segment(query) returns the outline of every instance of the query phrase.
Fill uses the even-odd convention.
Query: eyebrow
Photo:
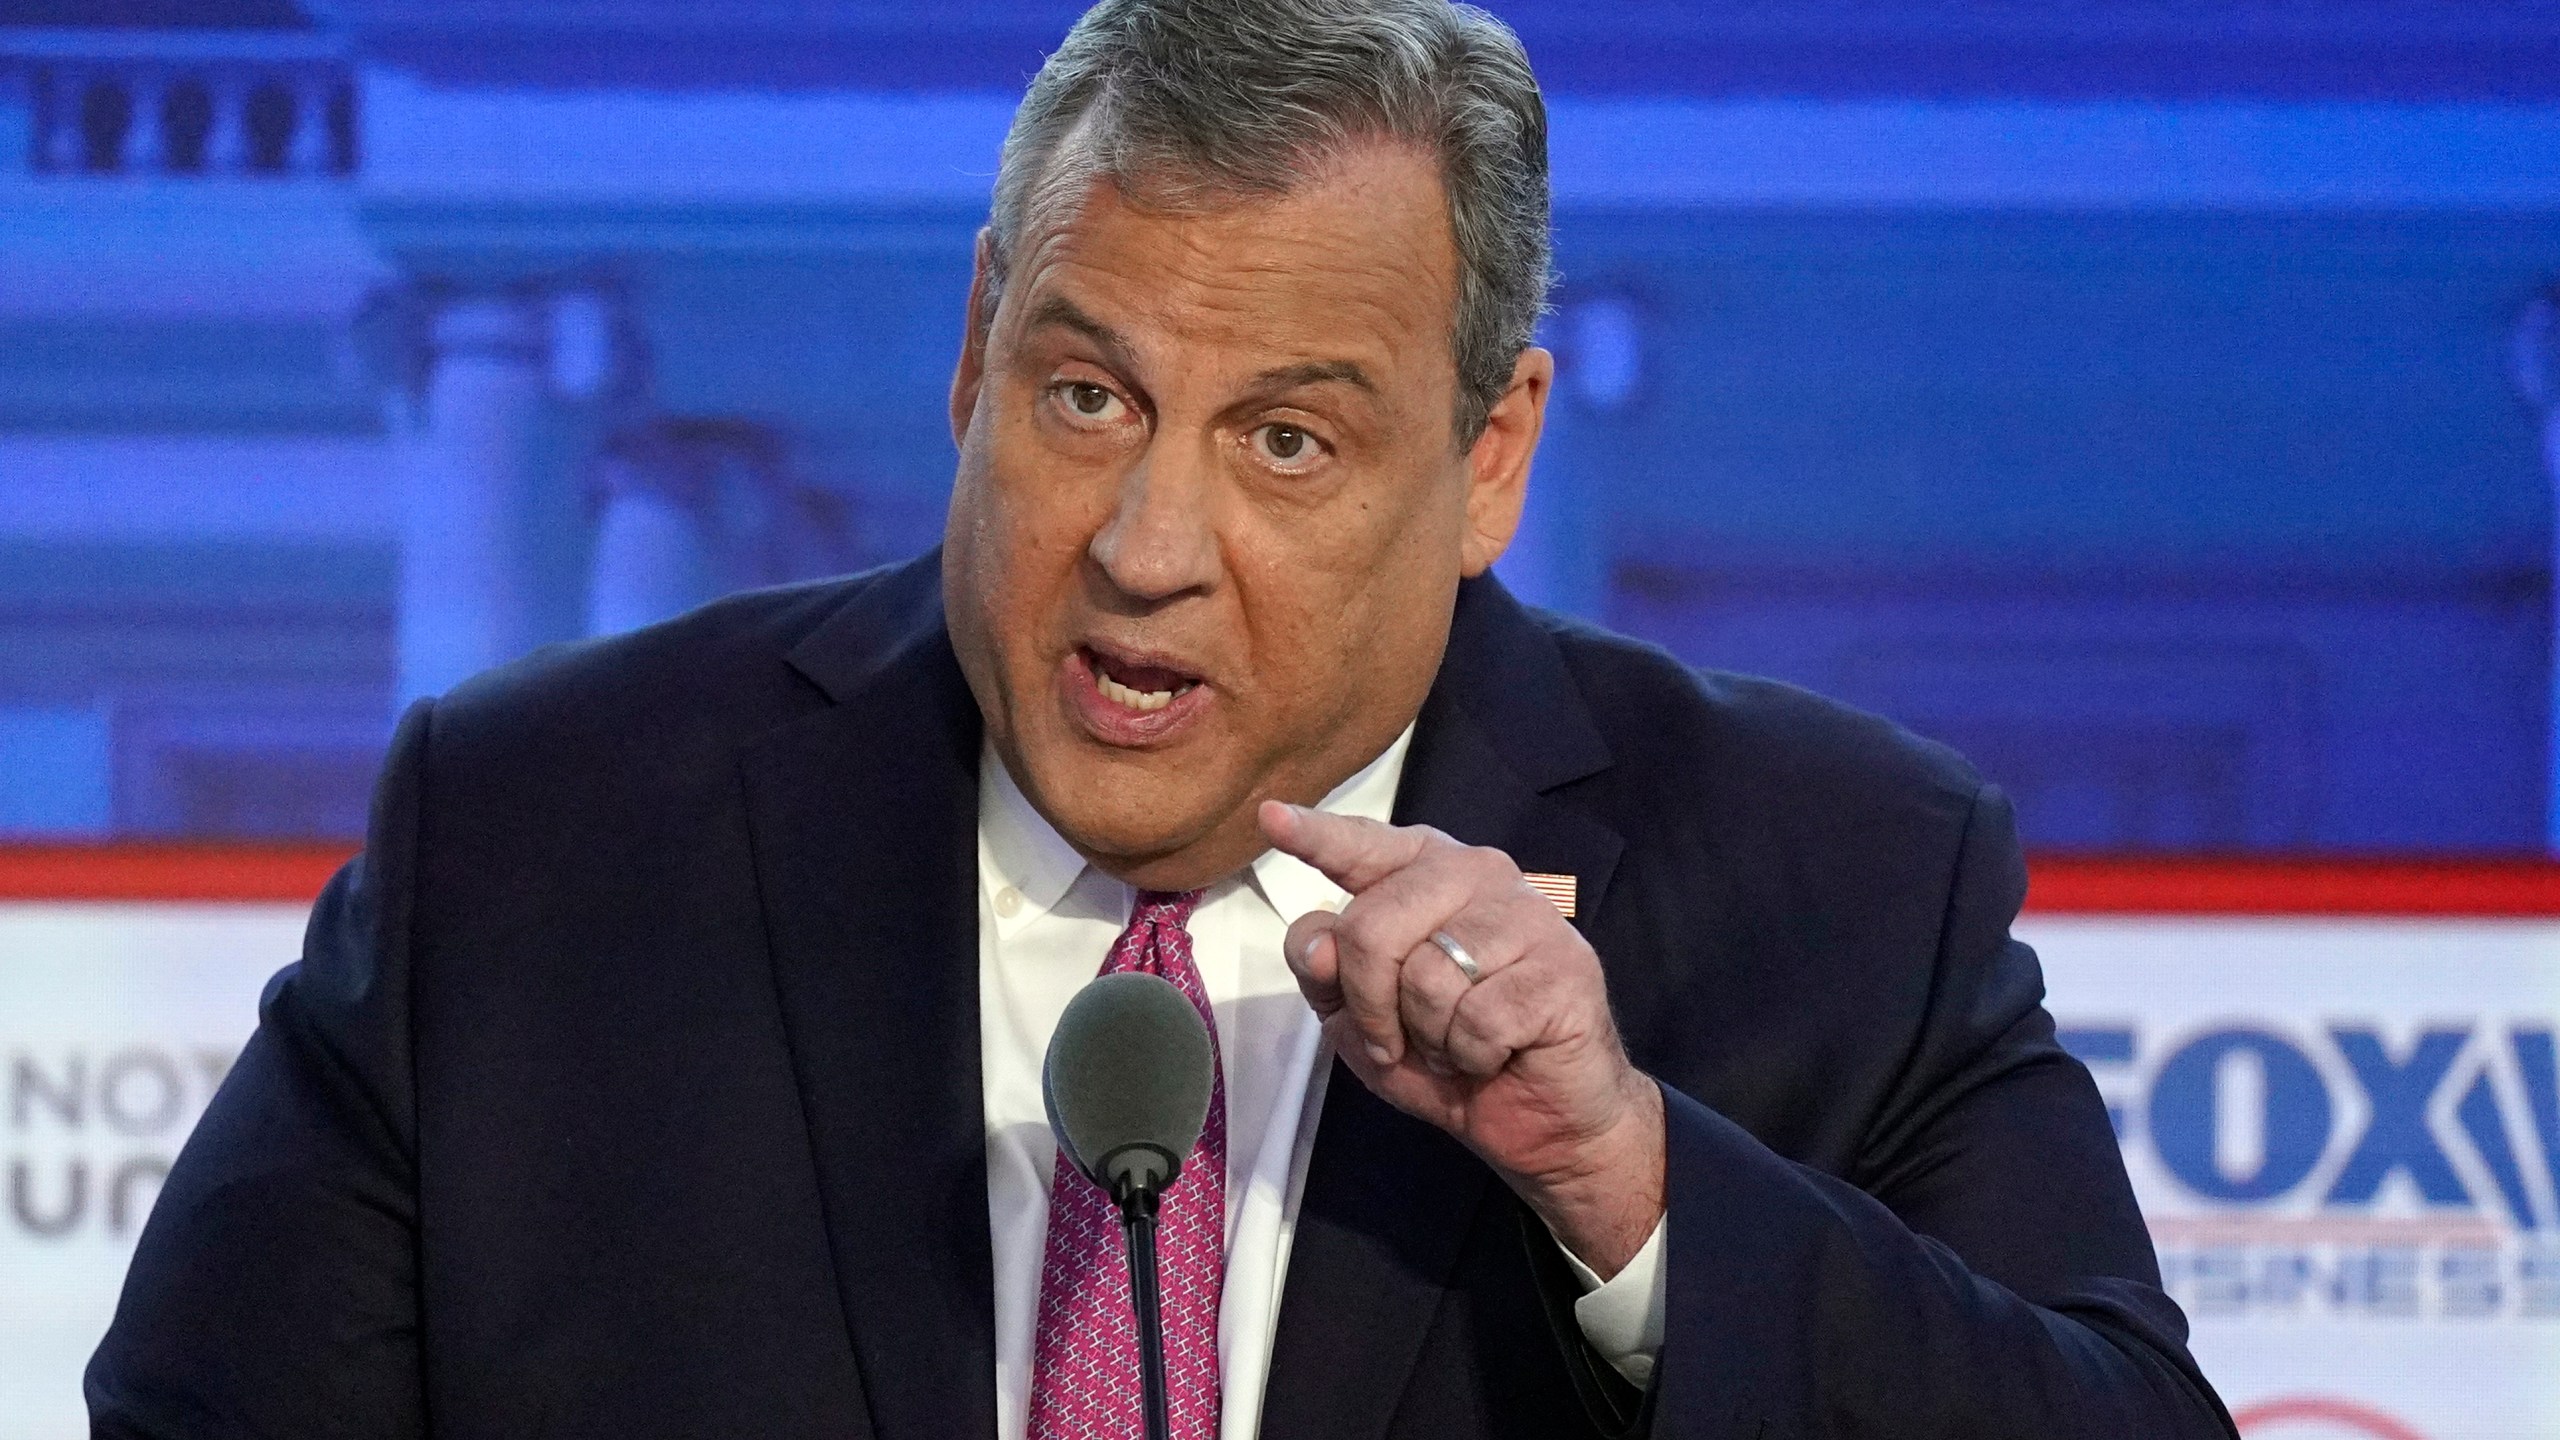
[[[1363,367],[1350,360],[1297,362],[1259,372],[1248,382],[1247,393],[1254,396],[1269,395],[1311,385],[1334,383],[1350,385],[1375,398],[1381,389]],[[1028,327],[1034,329],[1055,326],[1084,336],[1104,351],[1114,364],[1125,371],[1133,367],[1135,356],[1123,335],[1089,315],[1064,296],[1051,295],[1041,300],[1029,317]]]
[[[1255,376],[1247,388],[1254,393],[1274,393],[1311,385],[1330,383],[1348,384],[1373,396],[1380,393],[1377,385],[1359,364],[1347,360],[1329,360],[1294,364],[1263,371]]]
[[[1083,335],[1104,351],[1117,367],[1125,371],[1131,369],[1134,357],[1126,340],[1118,332],[1087,314],[1065,297],[1053,295],[1042,299],[1029,318],[1029,328],[1036,329],[1055,326]]]

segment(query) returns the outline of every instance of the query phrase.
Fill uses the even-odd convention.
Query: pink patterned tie
[[[1028,1440],[1139,1440],[1144,1435],[1139,1349],[1128,1281],[1126,1244],[1115,1203],[1061,1155],[1055,1172],[1035,1338]],[[1223,1065],[1215,1067],[1206,1128],[1160,1205],[1157,1238],[1169,1419],[1173,1440],[1216,1440],[1220,1403],[1218,1333],[1225,1243],[1226,1123]],[[1099,973],[1138,971],[1160,975],[1189,997],[1209,1026],[1213,1062],[1219,1062],[1216,1029],[1186,927],[1202,892],[1141,892],[1129,922]]]

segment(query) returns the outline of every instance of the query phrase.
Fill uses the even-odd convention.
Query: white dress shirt
[[[981,1048],[993,1261],[997,1409],[1000,1440],[1022,1440],[1026,1434],[1036,1321],[1055,1154],[1039,1081],[1047,1043],[1067,1003],[1096,974],[1128,920],[1133,888],[1089,866],[1033,807],[991,749],[981,757],[979,823]],[[1349,897],[1319,873],[1292,857],[1268,851],[1241,873],[1208,888],[1189,925],[1195,960],[1216,1021],[1228,1101],[1227,1251],[1221,1315],[1222,1440],[1255,1440],[1296,1215],[1331,1062],[1321,1031],[1280,951],[1288,922],[1315,908],[1339,909]],[[1566,1251],[1587,1292],[1576,1304],[1576,1318],[1593,1349],[1639,1387],[1648,1379],[1662,1338],[1664,1237],[1659,1227],[1635,1261],[1606,1283]],[[1412,732],[1411,728],[1325,800],[1324,810],[1388,820]]]

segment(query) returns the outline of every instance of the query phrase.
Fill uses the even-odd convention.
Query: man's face
[[[1187,889],[1233,872],[1262,850],[1252,812],[1265,796],[1312,804],[1383,749],[1417,712],[1443,653],[1457,580],[1488,567],[1511,537],[1551,367],[1532,349],[1481,440],[1464,451],[1455,444],[1456,375],[1450,341],[1458,269],[1441,186],[1429,157],[1401,146],[1349,147],[1313,179],[1282,196],[1178,213],[1133,202],[1104,181],[1023,237],[993,321],[965,345],[952,402],[961,454],[947,533],[945,588],[953,641],[996,750],[1041,812],[1092,862],[1141,886]]]

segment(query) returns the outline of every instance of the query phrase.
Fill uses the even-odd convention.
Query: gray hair
[[[1168,205],[1285,193],[1344,143],[1370,138],[1415,143],[1438,157],[1460,272],[1451,344],[1458,376],[1457,438],[1463,447],[1480,435],[1543,311],[1551,275],[1546,110],[1524,52],[1511,30],[1484,10],[1447,0],[1101,0],[1080,19],[1031,83],[1005,141],[994,192],[982,327],[990,321],[1019,238],[1047,205],[1099,177]]]

